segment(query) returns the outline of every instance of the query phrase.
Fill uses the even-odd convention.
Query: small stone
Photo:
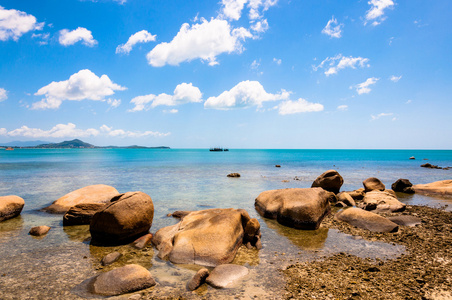
[[[150,233],[147,234],[139,238],[132,243],[133,247],[138,248],[136,249],[141,249],[145,248],[149,243],[150,245],[153,235]]]
[[[282,166],[280,165],[275,165],[275,167],[280,168]]]
[[[224,264],[218,266],[214,268],[206,280],[207,283],[216,288],[229,288],[235,286],[238,282],[241,279],[249,273],[249,271],[246,267],[232,264]]]
[[[111,253],[102,258],[101,262],[102,266],[106,266],[111,264],[117,261],[122,255],[122,254],[118,252],[114,252],[112,253]]]
[[[204,283],[206,279],[209,275],[209,273],[208,269],[204,268],[203,268],[199,270],[198,271],[192,278],[189,282],[187,288],[191,291],[193,291],[200,287]]]
[[[42,236],[48,233],[48,231],[52,228],[48,226],[35,226],[37,227],[32,227],[29,232],[30,235],[37,236]]]
[[[227,175],[227,177],[236,178],[238,178],[242,176],[238,173],[231,173]]]

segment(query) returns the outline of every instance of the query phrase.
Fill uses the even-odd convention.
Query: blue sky
[[[227,0],[220,1],[68,0],[0,0],[0,142],[38,140],[56,142],[76,138],[98,145],[164,145],[176,148],[205,148],[216,146],[239,148],[452,149],[451,119],[452,105],[452,25],[452,1],[389,0],[351,1],[311,0]]]

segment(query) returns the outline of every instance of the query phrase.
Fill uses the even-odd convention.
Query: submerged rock
[[[335,218],[356,227],[374,232],[394,232],[398,231],[398,225],[391,221],[386,218],[379,215],[356,207],[344,209],[335,214]]]
[[[105,203],[82,203],[72,207],[64,214],[63,219],[63,226],[80,225],[87,225],[91,223],[92,218],[96,212],[103,208],[108,204]]]
[[[205,283],[206,279],[209,275],[209,270],[205,268],[203,268],[199,270],[198,271],[192,278],[189,282],[187,286],[187,288],[191,291],[193,291],[200,287],[201,285]]]
[[[112,296],[124,294],[148,288],[154,286],[156,283],[149,271],[145,268],[139,265],[131,264],[110,271],[102,274],[95,278],[92,285],[94,293],[99,295]]]
[[[271,190],[263,192],[255,199],[255,207],[259,214],[267,218],[275,219],[282,225],[299,229],[306,229],[310,230],[317,229],[324,218],[330,211],[330,199],[335,197],[334,193],[328,192],[320,188],[295,188],[289,189]]]
[[[122,254],[118,252],[113,252],[108,254],[102,258],[101,263],[104,266],[106,266],[111,264],[115,262],[120,258],[122,257]]]
[[[344,181],[342,177],[337,171],[333,170],[328,170],[316,178],[311,187],[320,187],[327,191],[335,193],[335,194],[339,193],[339,191]]]
[[[413,193],[415,193],[414,189],[411,187],[413,186],[411,182],[407,179],[399,179],[391,185],[392,190],[396,192],[400,192],[412,194]]]
[[[231,209],[211,209],[192,212],[183,217],[181,221],[177,224],[160,229],[155,234],[152,241],[159,251],[158,257],[162,259],[168,257],[170,261],[174,263],[193,264],[208,266],[215,266],[221,264],[228,263],[233,260],[238,249],[242,244],[245,238],[245,229],[251,219],[246,211],[241,209]],[[249,228],[255,228],[256,226],[250,224]]]
[[[426,184],[422,184],[414,185],[413,188],[414,189],[416,193],[420,193],[428,195],[430,194],[437,195],[452,195],[452,180],[444,180],[442,181],[438,181]]]
[[[367,193],[366,194],[363,200],[363,206],[366,210],[371,211],[371,210],[384,211],[396,212],[405,211],[406,205],[398,200],[395,194],[392,190],[388,190],[382,191],[375,190]]]
[[[240,280],[247,275],[248,275],[249,271],[246,267],[238,265],[230,264],[223,264],[215,267],[207,278],[206,281],[208,284],[216,288],[229,288],[235,286],[238,282]]]
[[[24,200],[20,197],[14,195],[10,195],[8,196],[4,196],[0,197],[0,222],[19,216],[24,206]]]
[[[379,179],[374,177],[370,177],[363,181],[363,185],[366,193],[372,191],[376,190],[383,191],[385,190],[385,186]]]
[[[51,205],[43,209],[45,211],[51,213],[65,213],[72,207],[78,204],[95,203],[106,203],[110,201],[110,199],[119,194],[117,190],[113,187],[106,185],[101,184],[97,185],[92,185],[81,188],[67,194],[53,202]]]
[[[29,234],[35,236],[42,236],[48,233],[51,228],[51,227],[42,225],[44,226],[39,226],[33,227],[30,229]]]
[[[129,192],[112,198],[110,203],[98,212],[94,214],[90,226],[90,232],[92,237],[92,241],[96,243],[107,244],[115,244],[128,243],[132,239],[140,235],[147,234],[152,224],[154,212],[154,208],[152,200],[150,196],[142,192]]]

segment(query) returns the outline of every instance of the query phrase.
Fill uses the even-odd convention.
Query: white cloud
[[[371,6],[370,8],[367,12],[365,18],[365,26],[368,22],[372,22],[372,26],[377,26],[386,19],[385,15],[384,17],[385,9],[389,8],[393,8],[394,4],[394,0],[371,0],[367,2]]]
[[[24,12],[12,9],[8,10],[1,6],[0,7],[0,41],[6,41],[10,39],[16,41],[24,34],[30,31],[38,30],[42,30],[44,23],[38,23],[35,17]]]
[[[8,98],[7,93],[7,92],[4,88],[0,88],[0,102],[6,100]]]
[[[255,20],[263,17],[263,12],[267,10],[272,6],[276,5],[278,1],[279,0],[249,0],[248,5],[249,9],[249,17],[251,20]]]
[[[250,81],[246,80],[239,83],[230,90],[222,93],[217,97],[209,97],[204,104],[204,108],[218,109],[225,110],[235,108],[247,108],[255,105],[258,108],[262,107],[263,102],[288,99],[291,93],[284,90],[276,94],[267,93],[258,81]]]
[[[306,100],[301,98],[296,101],[292,101],[290,100],[282,102],[279,106],[279,114],[282,115],[301,113],[312,112],[316,112],[323,111],[324,107],[322,104],[309,102]]]
[[[136,97],[129,101],[135,105],[135,107],[129,111],[133,112],[137,111],[148,110],[151,108],[154,108],[160,105],[169,106],[174,106],[189,103],[198,103],[202,101],[202,95],[201,91],[190,83],[182,83],[177,85],[172,96],[164,93],[157,95],[152,94]]]
[[[242,41],[253,36],[251,33],[243,27],[232,29],[230,25],[226,20],[216,19],[206,20],[201,18],[201,22],[191,26],[187,23],[183,24],[180,30],[170,43],[159,43],[154,49],[147,54],[148,63],[155,67],[161,67],[167,64],[172,65],[178,65],[182,62],[188,62],[198,58],[212,66],[218,64],[216,57],[223,53],[230,53],[234,52],[241,53],[243,49]]]
[[[316,71],[321,68],[327,67],[328,69],[323,73],[327,76],[334,74],[336,74],[341,70],[346,68],[350,68],[355,69],[358,67],[364,68],[365,67],[371,67],[368,63],[369,59],[368,58],[356,57],[348,56],[350,57],[345,57],[341,54],[339,54],[334,57],[328,57],[324,60],[317,66],[313,66],[313,70]]]
[[[281,59],[273,58],[273,62],[274,62],[279,65],[283,64],[282,63],[282,60]]]
[[[231,20],[239,20],[241,16],[242,11],[247,0],[222,0],[223,7],[222,12],[222,16]]]
[[[91,31],[87,29],[82,27],[78,27],[77,29],[70,31],[67,29],[60,30],[59,43],[64,46],[68,46],[73,45],[81,40],[84,45],[91,47],[96,46],[97,42],[93,37]]]
[[[397,83],[402,77],[403,76],[398,76],[392,75],[389,79],[395,83]]]
[[[251,64],[251,69],[256,70],[259,68],[260,64],[261,63],[256,60],[254,60]]]
[[[39,39],[39,44],[42,45],[47,45],[50,38],[50,33],[41,33],[37,34],[33,33],[32,35],[32,39],[33,38]]]
[[[115,137],[120,137],[124,138],[128,137],[137,138],[152,136],[153,137],[164,137],[170,135],[170,133],[163,133],[152,131],[143,131],[145,132],[137,131],[128,131],[121,129],[117,129],[113,130],[113,128],[106,125],[102,125],[100,128],[101,132],[102,132],[108,135],[106,136]]]
[[[259,36],[259,34],[263,33],[268,30],[269,27],[267,19],[262,19],[264,20],[258,21],[252,24],[250,28],[255,32],[258,34],[252,38],[258,38]]]
[[[411,104],[412,102],[412,100],[408,100],[407,99],[406,104]]]
[[[348,110],[348,106],[346,105],[339,105],[337,108],[337,110],[344,111]]]
[[[106,102],[111,106],[109,107],[115,108],[119,107],[120,103],[121,105],[121,100],[119,99],[107,99]]]
[[[371,115],[371,121],[373,121],[379,119],[383,117],[388,117],[393,115],[393,113],[381,113],[379,114],[375,116],[376,115]],[[394,118],[393,119],[394,121]]]
[[[157,40],[156,39],[156,35],[152,35],[152,34],[145,30],[142,30],[138,32],[129,37],[128,41],[124,44],[119,45],[116,49],[116,54],[120,53],[129,54],[133,47],[134,46],[138,43],[145,43],[153,41]]]
[[[165,113],[175,114],[178,113],[178,110],[176,109],[173,109],[169,110],[163,110],[164,114]]]
[[[97,136],[99,133],[99,131],[95,129],[88,129],[84,130],[76,128],[76,125],[72,123],[66,124],[58,124],[49,130],[44,130],[37,128],[30,128],[27,126],[23,126],[14,130],[8,132],[4,135],[16,137],[18,136],[30,138],[53,138],[78,137]]]
[[[359,95],[366,94],[370,93],[371,89],[370,90],[370,86],[376,84],[376,83],[379,79],[380,78],[371,77],[373,78],[369,78],[364,82],[351,87],[351,88],[355,87],[357,92]]]
[[[7,135],[8,132],[6,128],[0,128],[0,136],[4,136]]]
[[[45,95],[45,98],[38,102],[33,103],[32,109],[57,109],[61,105],[62,101],[67,100],[81,101],[82,100],[92,100],[103,101],[106,96],[113,95],[115,90],[125,90],[126,88],[112,82],[106,74],[99,77],[89,70],[85,69],[78,72],[70,76],[68,80],[56,82],[53,82],[39,89],[35,94],[36,96]]]
[[[323,30],[321,32],[331,37],[332,38],[341,38],[342,28],[345,25],[343,24],[338,24],[337,19],[334,18],[334,15],[331,20],[329,20],[327,24]]]

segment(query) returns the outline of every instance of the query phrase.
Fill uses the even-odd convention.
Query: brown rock
[[[132,239],[140,235],[147,234],[152,224],[154,212],[154,208],[152,200],[150,196],[142,192],[130,192],[116,196],[111,199],[111,203],[93,215],[90,227],[90,232],[94,243],[109,244],[128,243]]]
[[[361,189],[353,190],[355,191],[345,192],[347,193],[356,201],[362,200],[364,197],[365,193],[364,188],[359,188]]]
[[[4,196],[0,197],[0,222],[16,217],[20,214],[24,206],[24,200],[20,197],[14,195],[10,195],[8,196]]]
[[[231,173],[227,175],[227,177],[236,178],[238,178],[242,176],[238,173]]]
[[[101,185],[93,185],[82,188],[69,193],[53,202],[51,205],[42,210],[52,213],[65,213],[72,207],[78,204],[87,203],[106,203],[110,201],[110,199],[119,194],[117,190],[113,187],[106,185],[99,184]]]
[[[356,204],[352,196],[349,195],[351,194],[344,192],[343,192],[338,195],[338,201],[342,202],[343,203],[347,206],[356,206]]]
[[[214,266],[232,261],[238,249],[242,244],[245,235],[244,228],[251,218],[249,216],[247,212],[243,210],[229,208],[231,209],[211,209],[199,211],[194,211],[187,215],[177,224],[163,228],[157,231],[152,241],[159,251],[158,257],[163,259],[167,256],[172,263],[195,264],[209,266]]]
[[[248,275],[249,271],[246,267],[237,265],[229,264],[223,264],[215,267],[207,278],[206,281],[208,284],[216,288],[227,288],[234,287],[238,282],[240,280],[247,275]]]
[[[64,214],[63,219],[63,226],[80,225],[86,225],[90,224],[92,218],[96,212],[103,208],[108,204],[105,203],[83,203],[72,207]]]
[[[209,275],[209,270],[205,268],[203,268],[199,270],[198,271],[192,278],[189,282],[187,288],[191,291],[193,291],[200,287],[203,283],[204,284],[206,279]]]
[[[375,190],[383,191],[385,190],[385,186],[379,179],[374,177],[370,177],[363,181],[363,185],[366,193]]]
[[[399,216],[394,216],[388,217],[389,220],[399,225],[410,227],[413,227],[417,225],[421,224],[421,219],[417,217],[409,215],[403,215]]]
[[[337,171],[333,170],[328,170],[315,179],[311,187],[320,187],[330,192],[332,192],[336,194],[340,192],[339,191],[344,181],[342,177]]]
[[[422,184],[414,185],[413,188],[417,194],[418,193],[429,195],[429,194],[436,195],[452,195],[452,180],[445,180],[441,181],[438,181],[426,184]]]
[[[99,275],[94,281],[93,288],[94,293],[107,296],[112,296],[124,294],[148,288],[154,286],[156,283],[148,270],[141,266],[133,264],[130,264]]]
[[[101,263],[104,267],[105,266],[109,265],[115,262],[121,257],[122,257],[122,254],[118,252],[115,252],[108,254],[102,258]]]
[[[407,179],[399,179],[391,185],[392,191],[393,189],[396,192],[410,193],[409,194],[415,193],[414,189],[411,187],[413,186],[411,182]]]
[[[47,226],[35,226],[37,227],[32,227],[29,232],[30,235],[37,236],[41,236],[47,234],[51,227]]]
[[[398,229],[398,225],[395,223],[379,215],[356,207],[344,209],[335,214],[335,218],[339,220],[347,223],[353,226],[364,229],[374,232],[396,232]]]
[[[365,209],[371,211],[369,210],[385,211],[396,212],[405,211],[406,205],[400,202],[395,195],[395,193],[391,190],[379,191],[375,190],[366,194],[363,200],[363,204]]]
[[[255,207],[259,214],[267,218],[276,219],[279,223],[289,227],[300,229],[306,229],[310,230],[317,229],[323,219],[330,211],[329,199],[335,195],[320,188],[294,188],[292,189],[270,190],[261,193],[255,200]]]
[[[151,243],[153,236],[151,233],[148,233],[134,241],[132,244],[133,246],[134,247],[138,249],[142,249],[144,248]]]

